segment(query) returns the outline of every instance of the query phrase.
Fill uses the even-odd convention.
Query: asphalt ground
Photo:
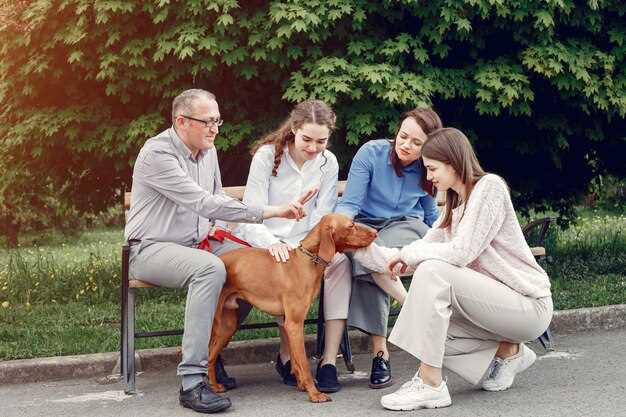
[[[228,366],[229,373],[237,378],[240,387],[228,393],[234,405],[220,416],[282,417],[307,416],[352,416],[409,415],[470,417],[475,416],[626,417],[626,328],[611,330],[596,330],[565,335],[556,335],[556,350],[546,354],[540,346],[531,343],[532,348],[540,355],[537,362],[528,370],[518,376],[512,388],[506,392],[492,393],[479,390],[452,373],[447,374],[453,405],[447,409],[394,412],[384,410],[379,404],[380,396],[395,390],[416,371],[416,360],[402,351],[393,351],[391,361],[395,385],[383,390],[373,390],[366,387],[372,358],[366,354],[355,355],[357,370],[354,374],[347,374],[339,359],[340,378],[344,389],[332,395],[333,402],[321,404],[308,403],[306,394],[281,384],[272,363]],[[101,378],[72,379],[61,381],[0,385],[0,417],[61,416],[119,416],[194,416],[199,414],[181,407],[178,403],[179,380],[172,365],[160,370],[141,373],[137,380],[138,395],[126,396],[119,382],[104,384]]]

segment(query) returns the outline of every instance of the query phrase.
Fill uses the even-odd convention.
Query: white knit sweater
[[[443,229],[438,227],[443,217],[443,213],[423,238],[408,245],[400,250],[400,258],[409,266],[414,267],[425,260],[436,259],[461,267],[467,267],[498,280],[521,294],[535,298],[550,296],[550,282],[546,273],[537,263],[524,237],[515,213],[506,184],[498,175],[487,174],[476,183],[463,213],[464,205],[453,209],[453,213],[451,227]],[[389,259],[398,250],[388,250],[372,245],[365,250],[356,251],[355,257],[376,270],[380,270],[381,258]]]

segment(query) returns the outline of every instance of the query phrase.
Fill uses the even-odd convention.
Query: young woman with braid
[[[267,248],[278,262],[284,262],[289,258],[289,254],[324,215],[333,212],[337,199],[338,164],[335,156],[327,148],[330,136],[335,126],[336,115],[328,105],[318,100],[307,100],[295,106],[287,120],[277,129],[258,141],[252,152],[253,156],[243,200],[247,203],[278,205],[288,202],[312,189],[318,190],[317,194],[303,206],[308,216],[299,221],[276,221],[272,219],[254,225],[240,224],[236,232],[253,246]],[[325,272],[324,291],[325,337],[324,355],[318,366],[316,378],[319,390],[323,392],[334,392],[340,389],[335,362],[347,316],[351,285],[350,263],[346,256],[338,253],[331,261]],[[289,348],[284,329],[279,325],[281,343],[276,368],[286,385],[296,385],[296,380],[291,372]]]

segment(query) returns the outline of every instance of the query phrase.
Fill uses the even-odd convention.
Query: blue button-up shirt
[[[418,217],[430,226],[439,216],[436,200],[421,188],[421,161],[419,160],[401,169],[404,176],[398,177],[390,161],[391,142],[385,139],[368,141],[359,149],[352,162],[349,173],[346,189],[335,210],[352,218],[356,216],[390,218],[400,216],[407,216]]]

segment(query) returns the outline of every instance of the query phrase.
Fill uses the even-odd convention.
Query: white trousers
[[[347,256],[342,253],[336,253],[324,273],[324,316],[325,320],[347,319],[348,315],[351,290],[351,263]]]
[[[534,340],[548,328],[552,317],[553,306],[551,297],[533,298],[522,295],[499,281],[468,268],[462,268],[437,260],[428,260],[419,264],[414,274],[406,300],[388,340],[430,366],[445,367],[472,383],[476,384],[480,381],[494,357],[500,341],[518,343]]]

